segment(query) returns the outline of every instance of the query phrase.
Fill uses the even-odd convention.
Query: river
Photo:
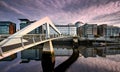
[[[120,53],[116,54],[114,52],[112,56],[112,52],[108,51],[107,52],[108,55],[105,56],[100,54],[96,55],[96,53],[93,49],[92,47],[79,46],[78,48],[73,48],[73,46],[66,44],[68,45],[54,45],[55,57],[55,62],[54,71],[57,72],[120,72]],[[41,63],[42,57],[42,45],[39,45],[34,47],[23,51],[13,55],[0,61],[0,72],[43,72],[42,61]]]

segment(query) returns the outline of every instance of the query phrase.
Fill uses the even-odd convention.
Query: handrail
[[[0,46],[0,59],[7,57],[7,56],[10,56],[10,55],[29,48],[33,46],[49,41],[49,40],[54,40],[55,39],[63,38],[68,36],[63,36],[63,35],[56,35],[54,34],[50,36],[50,38],[46,39],[44,34],[43,36],[41,35],[38,37],[38,35],[29,35],[29,36],[34,36],[34,40],[35,40],[35,42],[33,42],[33,39],[31,37],[30,40],[28,39],[27,40],[29,40],[29,41],[32,40],[32,42],[28,42],[29,44],[26,44],[26,42],[22,41],[27,38],[23,36],[19,38],[21,43],[16,47],[16,45],[15,45],[15,48],[13,48],[14,47],[14,45],[11,46],[5,46],[5,47]],[[9,47],[9,50],[6,50]],[[42,38],[40,39],[40,37]],[[37,39],[38,41],[36,41]],[[41,40],[41,39],[43,39]]]

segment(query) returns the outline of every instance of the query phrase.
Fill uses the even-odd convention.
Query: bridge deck
[[[21,51],[29,48],[43,43],[48,41],[62,38],[67,38],[65,37],[55,37],[57,38],[52,38],[43,40],[35,39],[35,41],[34,43],[32,39],[27,40],[29,41],[28,42],[24,42],[24,46],[23,47],[22,43],[20,43],[12,45],[2,47],[3,52],[3,56],[0,56],[0,60],[1,59],[5,57],[9,56],[13,54]]]

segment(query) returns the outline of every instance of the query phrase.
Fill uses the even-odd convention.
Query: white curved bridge
[[[69,37],[67,36],[62,36],[60,32],[51,21],[48,17],[46,17],[42,19],[27,26],[19,31],[12,35],[0,42],[0,59],[4,58],[13,54],[29,48],[40,44],[46,42],[57,39],[62,38]],[[42,25],[44,25],[42,24],[46,25],[46,34],[36,34],[38,35],[34,34],[27,34],[36,28]],[[50,31],[49,27],[52,27],[57,33],[57,35],[50,35]]]

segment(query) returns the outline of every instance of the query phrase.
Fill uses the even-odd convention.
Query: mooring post
[[[74,37],[73,38],[73,45],[74,47],[72,48],[77,48],[78,46],[78,37],[76,36]]]
[[[49,25],[50,24],[46,23],[46,37],[47,39],[50,38],[50,30]]]

